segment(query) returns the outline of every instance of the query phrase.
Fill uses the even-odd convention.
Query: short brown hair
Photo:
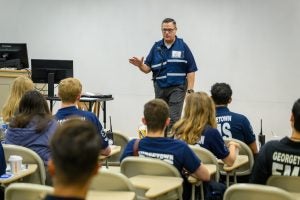
[[[74,184],[85,184],[88,179],[92,176],[93,171],[98,164],[98,157],[100,153],[100,149],[101,147],[99,134],[97,132],[95,126],[91,122],[79,119],[69,119],[60,126],[57,129],[51,140],[50,145],[53,163],[54,163],[56,171],[56,175],[60,182],[67,185]]]
[[[163,130],[167,119],[169,118],[169,108],[166,102],[160,99],[155,99],[148,102],[144,105],[144,117],[147,124],[147,127],[148,131],[156,131]]]
[[[61,80],[58,87],[58,94],[62,101],[62,102],[75,103],[77,99],[77,97],[81,94],[82,90],[82,85],[78,79],[74,78],[68,78]]]
[[[174,19],[170,18],[166,18],[162,21],[162,25],[164,23],[173,23],[173,24],[176,28],[176,21]]]

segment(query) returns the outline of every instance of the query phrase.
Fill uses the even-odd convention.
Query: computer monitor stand
[[[50,72],[49,74],[48,72],[48,97],[54,97],[54,73]]]

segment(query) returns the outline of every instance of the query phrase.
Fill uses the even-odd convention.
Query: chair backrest
[[[49,194],[53,193],[53,188],[49,186],[41,185],[37,184],[25,183],[11,183],[5,190],[5,200],[21,200],[19,199],[26,200],[42,200],[47,195],[45,194]]]
[[[212,164],[216,165],[216,170],[215,179],[218,183],[219,181],[219,175],[220,177],[219,170],[219,166],[218,161],[214,154],[208,150],[204,148],[197,145],[189,145],[189,146],[201,161],[202,163],[207,164]]]
[[[279,188],[274,187],[270,186],[254,184],[234,184],[227,189],[224,195],[224,199],[222,200],[254,200],[252,199],[259,200],[292,200],[294,199],[292,195],[286,191]]]
[[[118,165],[119,167],[120,163],[120,157],[122,154],[125,148],[129,141],[129,138],[121,133],[119,132],[113,132],[113,135],[114,145],[121,146],[121,148],[120,152],[112,156],[108,159],[108,165]]]
[[[43,185],[45,185],[46,175],[45,167],[43,161],[37,153],[32,150],[28,148],[16,145],[7,144],[3,144],[4,153],[5,155],[6,161],[7,163],[10,156],[11,155],[18,155],[22,157],[23,159],[22,163],[27,164],[37,164],[38,166],[37,170],[32,174],[23,178],[23,182],[31,183],[35,183]]]
[[[90,190],[110,191],[134,191],[134,187],[133,186],[127,177],[123,174],[115,172],[111,172],[111,171],[105,169],[101,169],[96,176],[93,177],[90,187]]]
[[[121,163],[120,169],[123,174],[130,178],[131,177],[138,175],[147,175],[166,176],[177,177],[181,177],[181,176],[178,170],[172,165],[161,160],[157,159],[130,156],[130,157],[125,158]]]
[[[246,164],[242,166],[235,170],[237,176],[249,175],[251,174],[254,163],[254,157],[252,152],[249,146],[243,142],[239,140],[232,138],[227,138],[223,140],[225,141],[223,142],[228,143],[229,141],[233,141],[239,144],[241,148],[240,147],[239,154],[240,155],[246,155],[248,156],[249,162]]]
[[[121,162],[120,169],[122,171],[120,172],[130,178],[131,177],[138,175],[148,175],[159,176],[178,177],[182,177],[178,170],[172,165],[164,161],[157,159],[131,156],[126,158]],[[183,190],[182,186],[175,191],[172,191],[157,199],[182,199],[182,194]],[[147,191],[140,189],[135,189],[136,194],[138,195],[138,199],[145,199],[145,192]]]
[[[279,176],[275,175],[277,176],[270,176],[267,181],[267,185],[273,186],[284,189],[285,190],[289,192],[300,192],[299,188],[300,186],[300,177],[298,176]]]

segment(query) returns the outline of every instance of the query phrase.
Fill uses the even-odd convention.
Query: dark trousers
[[[173,126],[174,123],[180,119],[182,111],[184,101],[186,93],[187,85],[187,84],[175,86],[173,86],[165,88],[161,88],[157,85],[155,81],[154,80],[154,84],[155,98],[159,98],[164,100],[168,105],[170,110],[170,116],[171,120],[169,128],[169,131],[172,126]]]

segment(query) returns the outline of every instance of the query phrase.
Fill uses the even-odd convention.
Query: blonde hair
[[[78,97],[81,93],[82,89],[82,85],[78,79],[74,78],[67,78],[62,80],[61,80],[58,87],[58,94],[62,101],[63,102],[71,103],[75,103],[76,102]]]
[[[8,97],[2,109],[2,115],[3,119],[5,122],[9,122],[14,115],[18,108],[20,100],[25,92],[29,91],[30,90],[34,90],[34,84],[31,79],[25,76],[19,76],[13,81],[9,96]]]
[[[186,97],[186,99],[183,117],[177,122],[174,125],[171,132],[175,133],[175,137],[185,141],[189,144],[194,144],[198,142],[204,130],[206,125],[216,128],[217,127],[215,109],[215,105],[212,99],[204,92],[198,92],[190,94]]]

